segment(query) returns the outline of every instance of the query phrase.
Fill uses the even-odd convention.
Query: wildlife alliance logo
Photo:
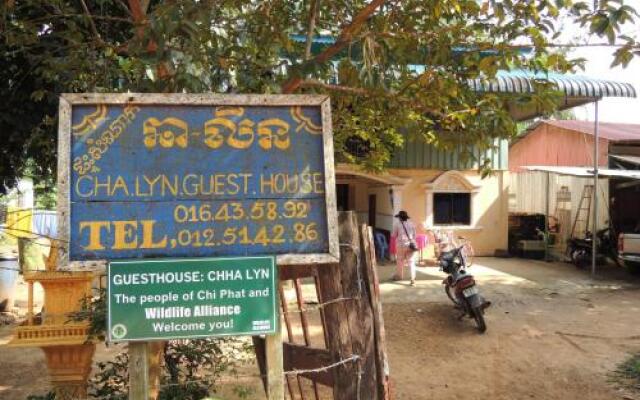
[[[121,324],[117,324],[112,327],[111,334],[112,334],[112,338],[117,339],[121,339],[125,337],[127,333],[127,329],[125,325]]]

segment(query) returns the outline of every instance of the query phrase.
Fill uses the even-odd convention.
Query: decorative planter
[[[79,310],[82,300],[91,296],[91,285],[94,275],[90,272],[38,271],[25,274],[24,279],[28,285],[28,318],[23,324],[15,328],[13,340],[8,345],[17,346],[41,347],[45,353],[49,374],[57,399],[73,399],[86,398],[86,385],[92,364],[92,358],[95,351],[95,344],[89,342],[89,323],[84,321],[80,322],[70,322],[69,313]],[[44,307],[41,318],[36,319],[33,310],[33,285],[37,281],[44,289]]]
[[[84,344],[43,346],[42,348],[45,354],[50,378],[56,394],[56,399],[85,399],[87,396],[87,381],[91,370],[92,360],[95,350],[95,344],[91,343]]]

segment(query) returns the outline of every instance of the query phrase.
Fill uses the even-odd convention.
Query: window
[[[475,220],[477,216],[475,212],[471,213],[475,202],[474,197],[480,190],[480,186],[473,184],[462,172],[454,170],[450,170],[444,172],[429,182],[424,183],[422,186],[425,190],[426,200],[426,215],[425,224],[427,227],[440,226],[456,226],[452,229],[481,229]]]
[[[434,205],[433,204],[434,219],[434,224],[439,225],[470,225],[471,221],[471,193],[433,193]]]

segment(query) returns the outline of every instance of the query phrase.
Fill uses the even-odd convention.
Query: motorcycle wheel
[[[579,269],[584,269],[589,265],[585,262],[587,255],[587,253],[583,250],[575,250],[572,254],[572,260],[575,266]]]
[[[450,285],[446,284],[445,285],[445,289],[444,287],[447,297],[457,306],[461,305],[457,299],[456,300],[455,293],[452,293],[452,288]]]
[[[487,329],[483,313],[483,308],[481,307],[477,307],[472,309],[472,314],[475,321],[477,325],[477,328],[480,333],[484,333]]]
[[[640,276],[640,263],[634,262],[626,262],[625,265],[630,274],[636,276]]]

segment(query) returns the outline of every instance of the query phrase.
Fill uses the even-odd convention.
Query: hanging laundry
[[[51,238],[57,237],[57,228],[58,224],[57,215],[55,211],[47,210],[35,210],[33,213],[33,231],[35,235]]]
[[[10,207],[9,206],[7,214],[7,222],[4,230],[8,235],[19,238],[33,238],[32,229],[32,221],[33,213],[32,209],[22,209]]]

